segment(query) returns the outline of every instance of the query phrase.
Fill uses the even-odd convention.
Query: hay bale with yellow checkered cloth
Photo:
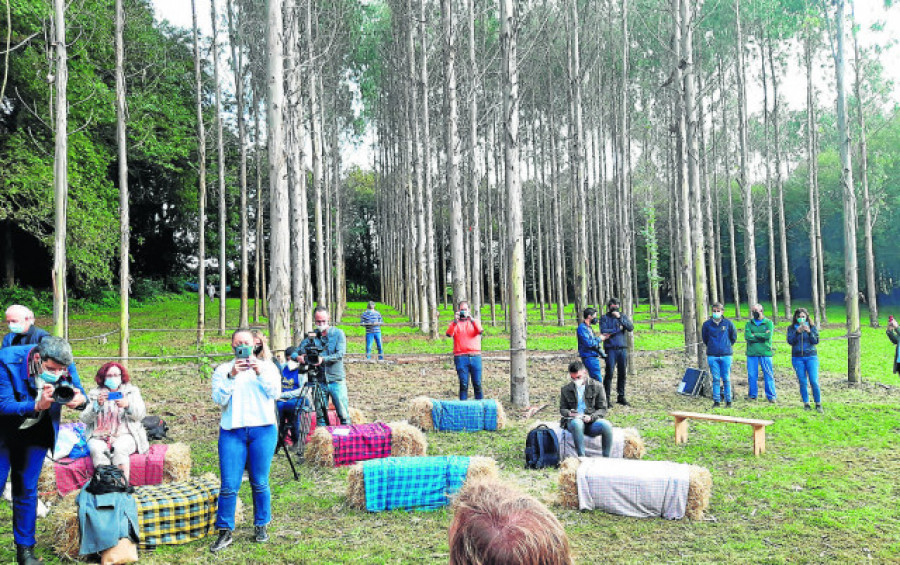
[[[573,509],[590,510],[598,509],[613,514],[635,517],[645,517],[658,516],[669,519],[679,519],[685,517],[696,520],[702,519],[704,511],[708,508],[712,485],[712,477],[707,469],[699,466],[663,461],[645,461],[625,459],[570,457],[561,464],[558,480],[560,489],[559,498],[562,505]]]
[[[195,477],[182,482],[136,487],[134,495],[136,504],[140,531],[140,547],[144,549],[162,545],[179,545],[205,537],[214,529],[220,483],[218,478],[210,472],[201,477]],[[48,515],[47,522],[52,548],[57,555],[74,560],[79,558],[80,534],[76,497],[80,491],[74,491],[61,498]],[[234,522],[239,523],[243,520],[243,503],[238,499]]]

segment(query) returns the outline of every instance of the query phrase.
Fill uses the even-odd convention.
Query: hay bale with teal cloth
[[[449,504],[452,496],[459,491],[467,480],[484,477],[496,477],[498,473],[496,461],[489,457],[434,456],[430,457],[392,457],[356,463],[348,472],[348,502],[353,508],[375,512],[399,509],[412,509],[433,510]]]
[[[506,423],[506,415],[501,402],[494,399],[472,400],[438,400],[425,397],[418,397],[411,400],[409,418],[410,423],[417,426],[426,431],[457,431],[461,432],[494,431],[503,429]]]

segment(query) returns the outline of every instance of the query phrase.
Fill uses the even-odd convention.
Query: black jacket
[[[589,377],[585,379],[585,391],[584,395],[585,407],[585,415],[591,416],[591,422],[604,418],[607,412],[607,402],[604,387],[597,381]],[[571,418],[569,415],[571,411],[577,411],[578,403],[576,387],[575,383],[571,381],[561,388],[560,399],[560,413],[562,417],[560,424],[564,429]]]

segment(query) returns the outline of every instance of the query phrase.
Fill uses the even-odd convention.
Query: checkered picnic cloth
[[[432,417],[435,431],[452,431],[475,432],[483,430],[495,431],[497,427],[497,401],[489,398],[484,400],[432,400]]]
[[[561,461],[568,457],[573,457],[577,456],[577,452],[575,448],[573,436],[569,431],[560,427],[558,423],[552,422],[542,422],[550,428],[556,434],[559,445],[559,453]],[[613,443],[610,454],[610,458],[622,458],[624,451],[624,441],[625,437],[623,428],[613,427]],[[585,435],[585,457],[602,457],[602,439],[600,436],[592,437]]]
[[[213,477],[203,478],[197,477],[184,482],[170,483],[135,488],[134,496],[137,506],[141,542],[140,547],[145,548],[160,545],[179,545],[205,537],[215,523],[220,484],[218,479]]]
[[[469,458],[457,456],[441,456],[437,457],[393,457],[365,462],[363,468],[367,510],[373,512],[397,509],[417,509],[431,510],[447,505],[450,497],[460,489],[466,478],[469,464]]]
[[[164,460],[168,446],[164,444],[152,444],[147,454],[131,454],[130,459],[130,472],[129,483],[133,486],[154,485],[162,482]],[[78,490],[89,482],[95,471],[90,456],[76,459],[63,458],[54,463],[57,489],[60,495],[64,496],[70,492]]]
[[[349,465],[361,461],[389,457],[391,453],[391,428],[383,423],[343,426],[332,426],[326,427],[332,436],[334,451],[334,462],[335,466]]]
[[[661,517],[669,519],[682,519],[685,513],[689,487],[689,465],[672,462],[601,458],[582,458],[577,474],[579,508],[583,510],[599,509],[609,513],[633,517]]]

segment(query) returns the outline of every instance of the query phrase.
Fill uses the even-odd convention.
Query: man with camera
[[[37,503],[37,483],[47,450],[54,448],[63,404],[70,409],[84,410],[86,398],[75,367],[71,348],[65,340],[55,337],[46,337],[37,345],[4,347],[0,352],[0,478],[0,490],[4,487],[7,474],[11,469],[13,508],[13,535],[16,545],[17,563],[31,565],[42,562],[34,556]]]
[[[458,309],[453,320],[446,331],[447,336],[453,338],[454,362],[459,381],[459,400],[467,400],[468,390],[468,384],[471,376],[474,395],[476,400],[483,399],[482,378],[481,336],[484,332],[483,326],[479,320],[471,316],[468,301],[463,300],[458,303]]]
[[[606,337],[602,335],[596,336],[592,330],[591,326],[599,323],[596,308],[589,307],[583,310],[583,321],[578,327],[576,333],[578,344],[578,353],[580,358],[590,377],[595,380],[602,383],[601,369],[599,359],[607,357],[602,348],[602,344]]]
[[[315,332],[311,332],[299,345],[300,354],[298,358],[300,365],[309,365],[309,378],[323,384],[327,394],[325,400],[330,396],[342,425],[350,425],[348,393],[343,358],[346,353],[346,338],[343,331],[335,327],[330,327],[330,314],[325,306],[318,306],[314,311]],[[327,405],[316,407],[318,422],[327,422]]]
[[[34,325],[35,321],[34,313],[27,307],[20,305],[13,305],[6,309],[5,315],[9,330],[9,333],[4,336],[0,348],[11,346],[32,345],[39,343],[42,339],[50,335],[48,332]]]
[[[600,332],[605,336],[604,345],[606,356],[606,368],[604,380],[604,386],[607,397],[611,407],[611,390],[613,371],[617,371],[617,404],[629,406],[625,392],[628,355],[626,332],[632,332],[634,328],[632,321],[625,315],[620,312],[618,298],[610,298],[607,303],[607,313],[600,318]]]

